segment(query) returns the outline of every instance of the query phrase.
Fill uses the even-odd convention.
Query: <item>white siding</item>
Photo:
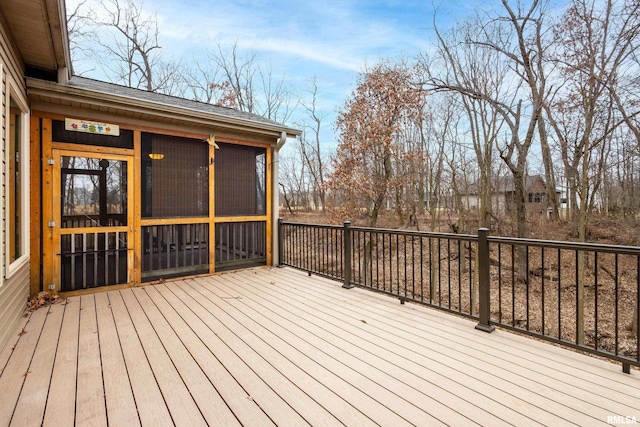
[[[30,264],[25,264],[13,273],[9,279],[6,278],[8,269],[6,264],[5,247],[7,228],[5,206],[6,190],[5,186],[7,166],[5,133],[6,121],[6,106],[7,80],[12,80],[17,85],[20,92],[26,96],[26,89],[24,83],[24,69],[18,56],[14,50],[6,29],[0,19],[0,41],[1,87],[2,99],[1,103],[2,123],[1,135],[2,141],[1,148],[3,153],[0,157],[1,213],[2,232],[0,238],[0,351],[5,345],[9,337],[13,335],[20,319],[26,309],[26,300],[29,294]],[[28,163],[28,153],[24,153],[23,162]]]

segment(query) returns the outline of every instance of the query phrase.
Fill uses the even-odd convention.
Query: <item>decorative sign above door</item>
[[[74,131],[81,132],[98,134],[102,135],[119,136],[120,134],[120,130],[118,125],[97,122],[80,120],[78,119],[65,118],[65,130],[70,131]]]

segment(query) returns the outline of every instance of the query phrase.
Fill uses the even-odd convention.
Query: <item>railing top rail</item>
[[[558,249],[592,251],[611,253],[615,253],[623,255],[635,255],[640,256],[640,246],[631,246],[591,243],[533,239],[495,236],[487,236],[490,243],[498,243],[516,245],[525,245],[537,247],[544,247]],[[409,230],[378,228],[358,226],[351,226],[351,231],[356,231],[414,236],[469,241],[477,241],[478,235],[432,232]],[[331,229],[343,229],[343,225],[333,225],[282,221],[282,224],[287,225]]]
[[[281,224],[284,225],[298,226],[309,227],[319,228],[330,229],[343,229],[343,225],[333,225],[323,224],[307,223],[303,223],[286,221],[282,221]]]
[[[379,228],[356,226],[351,226],[351,231],[361,231],[377,233],[383,233],[425,237],[442,238],[452,239],[457,240],[474,241],[478,240],[476,235],[459,234],[449,233],[431,232],[408,230]],[[282,221],[282,225],[287,225],[307,227],[339,229],[343,229],[343,225],[332,225],[308,223],[302,223],[286,221]]]
[[[458,234],[451,233],[431,232],[412,230],[390,229],[365,227],[357,226],[353,226],[350,228],[354,231],[361,231],[377,233],[382,233],[403,235],[438,238],[469,241],[477,241],[478,237],[476,235]]]
[[[506,237],[488,236],[489,243],[499,243],[515,245],[523,245],[559,249],[576,250],[600,252],[611,253],[615,253],[623,255],[636,255],[640,256],[640,247],[636,246],[628,246],[604,244],[576,242],[544,240]]]

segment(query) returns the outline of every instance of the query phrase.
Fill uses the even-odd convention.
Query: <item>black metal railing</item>
[[[343,288],[358,286],[398,297],[402,301],[413,301],[478,320],[477,328],[489,332],[497,325],[621,362],[626,373],[631,365],[640,366],[640,314],[640,247],[636,247],[496,237],[488,236],[488,229],[479,229],[477,235],[467,235],[355,227],[347,221],[341,226],[293,223],[280,220],[278,229],[279,243],[279,263],[343,282]]]

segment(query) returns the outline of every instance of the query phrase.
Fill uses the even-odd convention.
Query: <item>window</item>
[[[28,127],[29,120],[27,104],[19,95],[11,80],[7,79],[6,120],[5,134],[6,170],[5,221],[7,225],[6,231],[5,252],[7,267],[7,277],[11,274],[12,270],[18,266],[22,260],[26,260],[28,255],[29,222],[28,163],[29,156],[28,147]]]

